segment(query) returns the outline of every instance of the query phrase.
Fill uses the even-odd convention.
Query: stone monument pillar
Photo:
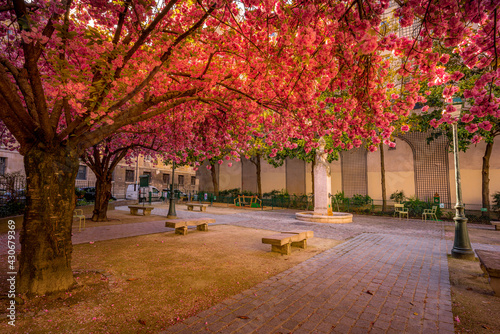
[[[330,165],[327,160],[327,154],[325,151],[325,141],[322,136],[319,141],[320,146],[319,147],[316,156],[316,162],[314,168],[314,214],[320,214],[324,215],[331,214],[331,200],[328,195],[331,194],[331,172]]]

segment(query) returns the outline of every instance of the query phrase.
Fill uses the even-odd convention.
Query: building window
[[[195,176],[191,176],[191,185],[194,186],[196,185],[196,177]]]
[[[5,157],[0,157],[0,175],[5,175],[6,170],[6,166],[7,158]]]
[[[87,166],[84,166],[80,165],[78,171],[76,178],[78,180],[86,180],[87,178]]]
[[[170,175],[168,174],[163,174],[163,183],[165,184],[169,184],[170,180]]]
[[[178,178],[178,184],[180,185],[184,185],[184,177],[183,175],[179,175]]]
[[[126,170],[125,177],[125,181],[128,182],[134,182],[135,180],[134,170]]]

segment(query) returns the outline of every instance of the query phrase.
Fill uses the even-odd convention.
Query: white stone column
[[[328,206],[331,202],[328,194],[331,194],[331,176],[328,175],[327,167],[320,163],[316,163],[314,167],[314,205],[315,203],[314,212],[316,214],[320,214],[327,215],[328,210]]]

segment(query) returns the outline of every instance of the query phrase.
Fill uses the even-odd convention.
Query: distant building
[[[398,190],[403,190],[406,197],[415,196],[422,200],[432,200],[436,192],[447,208],[453,208],[456,200],[454,159],[446,136],[442,136],[437,140],[427,143],[428,134],[416,132],[398,136],[396,140],[397,146],[391,149],[384,145],[387,198],[389,200],[390,195]],[[363,148],[340,153],[339,160],[331,163],[332,179],[332,193],[343,192],[347,198],[357,194],[370,196],[376,204],[381,204],[382,198],[380,152],[369,152]],[[262,160],[262,193],[274,190],[285,190],[290,194],[311,194],[312,190],[311,164],[288,158],[283,166],[276,168]],[[482,200],[482,159],[486,144],[482,142],[460,153],[460,170],[462,181],[462,196],[467,209],[480,211]],[[244,158],[239,162],[232,162],[232,168],[225,164],[215,166],[220,190],[239,188],[243,191],[257,192],[256,167]],[[500,190],[500,145],[494,145],[490,163],[490,196]],[[211,173],[203,165],[197,173],[200,180],[200,191],[213,192]]]
[[[169,188],[172,180],[172,169],[170,165],[166,166],[161,163],[156,165],[149,156],[140,156],[130,165],[124,162],[118,164],[113,174],[112,189],[113,196],[119,199],[125,198],[127,186],[130,184],[138,183],[139,176],[147,174],[151,176],[151,184],[161,190]],[[199,190],[199,183],[195,172],[192,167],[185,166],[175,168],[175,178],[174,183],[176,187],[183,192],[188,193],[193,193]],[[0,175],[8,174],[18,172],[25,175],[23,157],[16,151],[11,151],[0,148]],[[96,176],[89,167],[81,163],[76,177],[75,186],[81,188],[95,186]]]

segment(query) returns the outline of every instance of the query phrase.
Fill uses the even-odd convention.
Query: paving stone
[[[208,327],[212,332],[231,333],[265,333],[276,329],[301,331],[308,330],[319,333],[359,331],[362,327],[374,333],[385,331],[390,332],[434,333],[438,332],[453,333],[450,287],[446,253],[451,249],[452,242],[444,240],[444,227],[447,223],[423,223],[419,220],[411,219],[402,224],[398,219],[386,217],[355,216],[353,223],[332,225],[317,223],[307,223],[307,229],[313,230],[316,237],[347,241],[273,277],[242,293],[232,297],[186,321],[184,325],[177,325],[167,328],[165,332],[205,330],[204,322],[209,322]],[[294,211],[285,210],[241,212],[209,207],[206,213],[207,218],[215,218],[217,224],[226,224],[277,231],[303,226],[294,217]],[[160,218],[158,222],[138,223],[87,228],[73,237],[73,244],[153,233],[172,231],[164,227],[164,219]],[[177,210],[179,218],[194,218],[198,213]],[[235,321],[235,315],[252,314],[251,322]],[[167,215],[167,209],[160,207],[154,209],[157,215]],[[498,246],[487,247],[500,250]],[[193,325],[184,328],[188,322]]]

